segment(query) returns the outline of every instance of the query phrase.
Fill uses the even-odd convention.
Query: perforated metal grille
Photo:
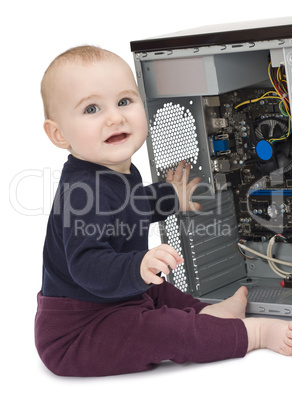
[[[153,118],[150,122],[150,131],[152,140],[155,164],[158,177],[159,176],[165,178],[169,169],[175,168],[181,160],[191,163],[192,167],[197,163],[199,151],[196,131],[195,120],[190,110],[179,104],[175,104],[169,103],[165,103],[163,107],[157,110]],[[189,104],[193,104],[191,100]]]
[[[181,243],[179,235],[178,219],[177,219],[176,215],[170,215],[165,222],[165,227],[166,233],[168,240],[168,244],[175,248],[179,255],[183,257]],[[176,270],[172,271],[171,275],[173,284],[183,292],[187,292],[188,288],[185,268],[184,263],[177,266]]]

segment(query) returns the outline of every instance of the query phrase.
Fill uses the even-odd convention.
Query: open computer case
[[[216,302],[230,296],[241,284],[249,288],[249,301],[247,311],[251,313],[286,316],[292,316],[292,232],[292,134],[290,101],[292,94],[292,16],[283,19],[204,27],[149,39],[131,42],[139,88],[146,110],[149,126],[147,143],[152,176],[154,181],[164,181],[168,170],[176,167],[181,160],[191,163],[191,178],[199,176],[202,180],[192,197],[203,206],[201,211],[180,212],[170,216],[160,225],[162,240],[173,246],[184,258],[184,263],[169,275],[168,280],[181,290],[209,302]]]

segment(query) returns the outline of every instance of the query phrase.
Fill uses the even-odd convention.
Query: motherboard
[[[277,233],[283,234],[288,242],[292,242],[292,141],[289,108],[285,107],[285,90],[282,97],[276,92],[274,86],[268,87],[266,81],[262,86],[245,88],[215,96],[206,96],[202,98],[206,127],[208,136],[211,162],[216,191],[223,191],[227,189],[232,189],[234,195],[239,233],[241,239],[266,242]]]

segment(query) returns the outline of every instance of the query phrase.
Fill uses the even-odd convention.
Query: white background
[[[133,66],[129,42],[168,33],[204,25],[287,16],[292,15],[292,3],[248,0],[241,2],[225,0],[218,2],[188,0],[106,1],[90,0],[6,1],[0,5],[0,32],[1,72],[0,76],[1,128],[1,260],[0,291],[1,299],[1,342],[0,365],[2,369],[0,395],[1,401],[81,401],[104,400],[111,401],[182,400],[212,401],[221,400],[230,401],[247,399],[273,401],[277,398],[290,399],[290,388],[292,360],[265,350],[253,352],[244,358],[210,364],[187,364],[180,366],[170,363],[165,363],[153,371],[142,373],[106,378],[59,378],[50,373],[41,363],[35,349],[33,327],[36,308],[36,295],[41,285],[42,249],[48,212],[60,170],[67,156],[66,151],[55,148],[46,137],[42,128],[43,117],[39,86],[44,71],[54,57],[70,47],[83,44],[95,44],[116,52]],[[140,170],[146,182],[151,181],[145,146],[135,156],[133,160]]]

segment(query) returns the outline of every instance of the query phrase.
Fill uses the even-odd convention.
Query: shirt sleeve
[[[141,251],[137,251],[121,252],[123,237],[116,233],[118,230],[116,216],[112,211],[110,203],[106,197],[100,197],[100,209],[102,212],[96,213],[96,209],[92,208],[87,211],[84,204],[88,203],[85,192],[76,187],[74,197],[69,198],[71,215],[66,217],[66,223],[63,216],[63,241],[69,272],[76,284],[93,294],[104,299],[119,300],[125,298],[134,297],[146,291],[151,287],[144,282],[140,274],[140,268],[141,262],[145,254],[149,250]],[[120,216],[120,221],[126,220]]]
[[[169,215],[176,213],[179,209],[179,200],[175,190],[172,184],[164,182],[157,182],[143,188],[144,189],[149,201],[152,213],[152,223],[165,220]]]

